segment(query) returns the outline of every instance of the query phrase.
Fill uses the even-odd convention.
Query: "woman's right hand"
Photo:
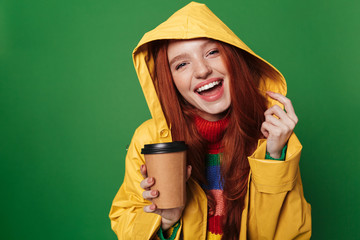
[[[162,218],[162,229],[166,231],[167,230],[172,226],[181,218],[184,207],[181,207],[169,209],[158,209],[156,205],[153,202],[152,204],[144,207],[144,212],[150,213],[154,213],[160,215]],[[159,196],[159,192],[156,190],[151,190],[150,187],[154,185],[155,181],[155,179],[151,177],[151,178],[147,177],[147,172],[146,165],[141,165],[140,170],[141,173],[144,178],[144,179],[140,184],[141,188],[145,190],[142,194],[145,200],[146,199],[150,201],[155,198]],[[187,178],[188,180],[191,174],[191,167],[190,164],[187,168]]]

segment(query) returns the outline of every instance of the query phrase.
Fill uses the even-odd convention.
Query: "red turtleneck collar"
[[[209,121],[202,118],[196,115],[195,120],[195,124],[200,135],[202,137],[209,142],[209,153],[213,154],[217,154],[219,152],[220,148],[221,141],[223,137],[225,131],[228,125],[229,121],[229,117],[227,116],[217,121]]]

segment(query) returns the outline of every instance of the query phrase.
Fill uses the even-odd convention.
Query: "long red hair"
[[[221,176],[225,201],[225,217],[223,223],[223,239],[235,240],[239,238],[242,211],[244,207],[244,200],[247,190],[249,170],[249,164],[247,158],[253,152],[257,145],[257,140],[262,136],[260,130],[267,104],[266,100],[258,89],[261,80],[267,77],[278,80],[278,73],[267,64],[248,53],[231,45],[218,41],[219,50],[230,76],[230,83],[231,105],[228,111],[230,121],[222,141],[223,155],[221,162]],[[155,69],[154,84],[168,124],[171,128],[172,137],[174,141],[185,141],[189,147],[187,159],[192,168],[192,176],[198,183],[206,185],[206,173],[205,158],[207,151],[207,143],[198,133],[193,119],[197,112],[195,108],[185,101],[176,88],[173,81],[167,55],[168,39],[153,42],[151,47],[155,62]],[[207,192],[210,209],[214,209],[215,202]]]

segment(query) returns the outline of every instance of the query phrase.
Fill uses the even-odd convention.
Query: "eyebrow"
[[[175,62],[181,59],[185,58],[190,57],[189,54],[184,53],[179,55],[178,55],[171,60],[169,64],[171,67],[174,63]]]

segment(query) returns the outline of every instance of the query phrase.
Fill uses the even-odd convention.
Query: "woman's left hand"
[[[262,124],[261,129],[262,134],[267,138],[267,151],[271,157],[276,158],[280,158],[282,150],[287,142],[295,127],[298,121],[298,119],[295,113],[294,109],[290,100],[281,94],[268,91],[267,93],[271,98],[276,100],[283,104],[285,108],[286,112],[279,106],[275,105],[266,110],[264,114],[265,116],[265,120]]]

